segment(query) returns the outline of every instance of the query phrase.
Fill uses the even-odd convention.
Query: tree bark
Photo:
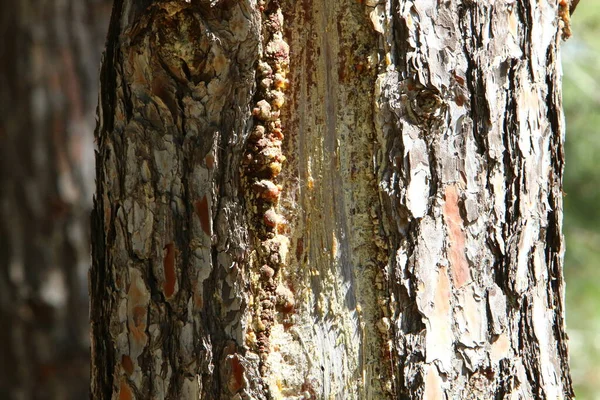
[[[32,1],[0,1],[0,109],[2,113],[0,124],[0,317],[0,399],[82,399],[89,394],[89,338],[87,276],[90,261],[88,232],[93,188],[93,133],[97,94],[98,67],[110,10],[106,1]]]
[[[568,29],[567,3],[524,1],[475,2],[347,1],[334,2],[174,1],[157,2],[116,0],[102,73],[97,164],[97,194],[93,216],[92,319],[92,392],[94,398],[311,399],[385,399],[571,398],[563,303],[562,173],[564,124],[561,111],[559,41]]]

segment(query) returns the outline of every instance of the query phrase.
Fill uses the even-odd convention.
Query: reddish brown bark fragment
[[[202,229],[207,235],[210,235],[210,221],[209,214],[208,201],[206,195],[199,200],[195,202],[195,208],[197,216],[199,217]]]
[[[243,382],[244,368],[241,364],[237,355],[234,354],[230,359],[231,371],[232,371],[230,379],[228,384],[229,386],[229,390],[233,393],[237,393],[243,386]]]
[[[132,359],[128,356],[127,355],[123,355],[121,360],[121,364],[124,370],[129,376],[133,374],[134,370],[134,367]]]
[[[449,258],[454,284],[458,288],[462,287],[469,279],[469,268],[465,253],[465,235],[463,231],[463,222],[459,212],[458,201],[458,194],[455,186],[447,186],[445,193],[445,203],[443,209],[445,219],[448,229],[449,253]]]
[[[133,324],[130,324],[129,329],[135,339],[141,344],[145,344],[146,340],[145,328],[146,328],[145,318],[147,310],[144,307],[138,306],[133,309]]]
[[[209,153],[205,158],[205,164],[209,170],[214,168],[214,162],[215,160],[214,155]]]
[[[168,243],[165,247],[166,252],[165,253],[163,265],[164,265],[165,282],[163,284],[163,290],[166,297],[169,298],[175,293],[176,280],[175,257],[176,250],[173,243]]]
[[[119,400],[131,400],[135,398],[131,389],[127,383],[126,382],[122,380],[120,384],[119,393]]]

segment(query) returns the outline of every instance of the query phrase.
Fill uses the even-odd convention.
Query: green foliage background
[[[563,98],[566,121],[566,162],[564,184],[565,198],[564,231],[567,245],[565,263],[567,316],[567,328],[570,339],[571,367],[577,399],[600,400],[600,169],[597,164],[600,160],[600,40],[600,2],[594,0],[580,1],[572,20],[573,36],[562,47],[563,83]]]

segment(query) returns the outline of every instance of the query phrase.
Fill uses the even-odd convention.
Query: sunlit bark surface
[[[93,398],[314,399],[415,399],[572,398],[564,327],[562,264],[562,203],[563,137],[558,50],[566,17],[554,2],[516,2],[306,1],[289,2],[171,1],[158,3],[116,0],[101,82],[97,195],[93,217],[92,319],[93,327]]]

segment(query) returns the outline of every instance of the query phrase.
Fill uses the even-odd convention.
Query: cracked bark
[[[529,1],[479,2],[343,1],[253,2],[152,2],[116,0],[102,75],[97,166],[98,187],[93,218],[92,316],[93,340],[92,392],[95,398],[191,398],[386,399],[571,398],[563,303],[562,183],[564,124],[561,112],[559,46],[565,27],[564,4]]]

